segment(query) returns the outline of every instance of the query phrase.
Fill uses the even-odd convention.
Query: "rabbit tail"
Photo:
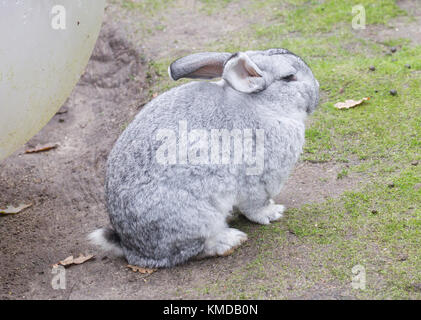
[[[111,228],[101,228],[96,230],[89,234],[88,238],[92,244],[97,245],[105,251],[110,252],[116,256],[123,256],[124,254],[121,245],[121,241],[119,235]]]

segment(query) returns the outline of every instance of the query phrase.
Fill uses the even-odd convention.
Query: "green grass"
[[[143,13],[153,13],[163,9],[174,1],[175,0],[113,0],[113,2],[118,3],[124,8],[130,10],[138,10],[142,12]]]
[[[421,67],[421,47],[405,47],[392,56],[386,56],[381,53],[377,56],[367,56],[363,53],[331,58],[318,63],[313,63],[313,69],[327,97],[325,102],[321,104],[320,110],[313,119],[313,124],[307,133],[306,153],[305,158],[315,160],[336,160],[340,157],[351,158],[355,157],[361,160],[381,160],[381,164],[412,159],[420,156],[413,152],[420,148],[421,120],[421,112],[419,106],[421,95],[420,89],[421,81],[419,74]],[[360,99],[364,97],[370,97],[369,101],[354,109],[343,111],[336,110],[333,106],[335,102],[350,99]],[[394,97],[388,92],[393,88],[399,93]],[[370,64],[376,66],[376,72],[369,71]],[[411,64],[411,69],[405,68],[405,64]]]
[[[368,294],[361,293],[361,297],[390,298],[402,298],[419,297],[418,293],[407,290],[412,284],[421,282],[420,264],[421,250],[421,209],[419,205],[421,198],[421,191],[413,187],[421,180],[421,172],[417,167],[409,165],[393,178],[394,187],[390,188],[387,184],[379,182],[367,185],[363,190],[346,192],[338,201],[330,201],[323,204],[309,206],[296,210],[290,210],[287,219],[288,227],[293,230],[296,235],[312,246],[329,245],[329,250],[318,258],[324,260],[330,256],[334,265],[329,264],[346,276],[342,279],[344,283],[349,282],[352,265],[360,264],[365,266],[372,279],[380,279],[387,282],[392,287],[385,291],[377,291],[376,283],[367,282]],[[377,264],[380,259],[384,262],[379,270]]]
[[[202,5],[200,9],[201,10],[204,12],[205,12],[210,15],[214,13],[219,10],[223,9],[224,8],[229,4],[236,0],[198,0],[200,1]]]
[[[263,26],[257,29],[257,36],[277,36],[286,34],[292,32],[299,32],[307,34],[314,34],[314,32],[329,32],[340,26],[344,28],[351,28],[351,23],[353,18],[352,9],[356,4],[364,6],[366,15],[366,24],[385,24],[389,19],[406,13],[397,6],[394,0],[385,0],[381,1],[375,0],[363,0],[355,2],[344,0],[317,1],[297,0],[289,0],[286,7],[279,1],[273,1],[259,1],[257,6],[271,5],[271,8],[276,12],[273,18],[276,22],[269,27]],[[282,6],[278,11],[276,6]]]
[[[322,99],[319,109],[314,115],[306,134],[306,144],[302,160],[318,162],[332,161],[343,162],[353,160],[354,164],[338,173],[337,179],[346,179],[351,170],[370,177],[360,184],[365,185],[362,190],[345,192],[341,198],[288,211],[285,221],[288,231],[276,224],[271,231],[260,229],[256,231],[269,246],[260,247],[260,255],[247,266],[235,272],[224,284],[225,292],[221,291],[219,285],[214,285],[215,292],[233,298],[283,298],[278,294],[285,291],[285,279],[289,279],[293,273],[302,278],[300,288],[293,288],[298,296],[311,290],[316,284],[325,283],[344,288],[345,295],[361,298],[420,298],[421,294],[413,287],[421,282],[421,191],[413,187],[421,181],[421,167],[409,164],[421,158],[421,46],[412,45],[409,39],[393,39],[380,43],[361,38],[350,30],[352,16],[349,1],[290,1],[290,10],[275,14],[277,23],[270,25],[256,25],[254,29],[260,48],[277,47],[286,47],[304,57],[312,68],[321,85]],[[297,266],[278,256],[268,258],[266,252],[276,252],[283,247],[289,248],[284,236],[274,240],[273,235],[280,231],[291,232],[307,247],[306,253],[313,252],[307,259],[306,270],[297,270]],[[387,23],[390,18],[404,13],[397,8],[394,1],[359,1],[366,6],[367,23]],[[367,288],[363,291],[351,289],[352,267],[358,264],[363,265],[367,273]],[[359,99],[370,96],[369,101],[353,109],[340,111],[333,107],[334,103],[348,99]],[[263,287],[249,288],[250,278],[266,277]],[[289,32],[299,31],[299,35],[281,37]],[[385,181],[393,180],[395,187],[390,189]],[[397,53],[389,54],[392,45],[398,48]],[[399,93],[394,97],[388,92],[393,88]],[[372,65],[377,69],[373,72],[368,69]],[[273,295],[267,294],[272,291],[279,292]]]
[[[353,172],[361,176],[361,183],[356,190],[345,192],[340,198],[288,210],[283,222],[266,226],[255,226],[241,218],[235,226],[248,233],[251,239],[233,255],[240,255],[242,250],[255,250],[257,256],[222,279],[194,289],[201,296],[225,297],[238,299],[299,297],[326,287],[325,295],[329,296],[329,288],[340,288],[344,296],[361,298],[420,299],[421,293],[416,288],[421,282],[421,189],[415,187],[421,180],[421,47],[411,43],[411,39],[392,39],[381,42],[365,38],[351,28],[353,3],[345,0],[290,0],[281,2],[273,0],[253,1],[242,9],[250,13],[258,10],[263,13],[261,19],[242,31],[217,42],[210,41],[207,47],[201,50],[234,52],[240,50],[285,47],[303,57],[312,68],[321,88],[321,101],[318,109],[311,118],[306,134],[306,143],[302,157],[303,161],[348,163],[337,175],[338,180],[348,179]],[[391,18],[408,14],[397,6],[394,0],[361,0],[357,3],[365,6],[368,24],[386,25]],[[177,56],[150,62],[149,71],[156,81],[150,88],[149,97],[180,84],[167,79],[167,68]],[[352,267],[358,264],[364,266],[367,274],[367,289],[363,291],[351,288]],[[334,109],[335,102],[370,97],[364,104],[348,110]],[[231,1],[217,1],[210,5],[208,1],[201,0],[211,8],[208,14],[216,14]],[[389,47],[397,47],[397,51],[392,54]],[[388,92],[393,89],[399,93],[394,96]],[[420,162],[418,166],[410,164],[416,160]],[[370,71],[369,66],[375,66],[376,71]]]
[[[369,184],[361,190],[346,192],[338,199],[287,211],[287,215],[283,223],[260,227],[249,227],[250,240],[258,250],[257,256],[244,266],[234,271],[229,277],[206,288],[207,292],[231,298],[249,299],[262,298],[283,298],[280,294],[292,283],[293,289],[298,297],[317,288],[317,284],[324,283],[342,288],[344,296],[353,296],[358,298],[397,299],[420,298],[420,293],[412,289],[415,284],[421,283],[420,267],[421,263],[421,209],[419,205],[421,198],[421,191],[414,186],[421,181],[421,171],[415,166],[409,165],[393,178],[393,188],[384,183],[375,183]],[[352,269],[355,265],[361,265],[365,268],[367,276],[366,290],[351,289]],[[292,252],[289,248],[292,244],[287,241],[286,233],[292,233],[298,240],[299,245],[293,244],[296,252]],[[241,229],[245,223],[241,221],[234,226]],[[295,258],[306,263],[297,265]],[[250,283],[261,283],[252,287]],[[300,285],[295,287],[298,278]],[[304,245],[306,250],[300,250]]]

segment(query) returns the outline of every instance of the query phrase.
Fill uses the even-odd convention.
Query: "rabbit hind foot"
[[[243,232],[233,228],[226,228],[206,239],[203,252],[197,258],[202,258],[216,256],[227,256],[233,253],[235,249],[239,247],[241,244],[247,240],[247,235]]]

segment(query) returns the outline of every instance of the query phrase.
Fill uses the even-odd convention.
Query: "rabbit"
[[[174,61],[168,69],[170,78],[175,81],[182,78],[199,79],[222,79],[214,81],[193,81],[171,89],[156,97],[143,108],[120,136],[109,155],[106,174],[106,202],[112,227],[101,228],[90,234],[91,241],[104,249],[125,257],[129,264],[147,268],[172,267],[192,259],[227,255],[248,239],[246,233],[229,227],[227,221],[236,210],[252,222],[265,225],[280,219],[285,208],[271,200],[278,194],[299,157],[304,143],[305,118],[317,108],[319,97],[319,84],[308,65],[300,57],[285,49],[270,49],[263,51],[249,51],[233,53],[207,52],[192,54]],[[225,140],[225,149],[213,147]]]

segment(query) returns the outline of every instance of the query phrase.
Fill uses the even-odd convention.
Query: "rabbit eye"
[[[283,77],[280,79],[287,82],[296,81],[297,81],[297,78],[295,74],[291,74],[285,77]]]

